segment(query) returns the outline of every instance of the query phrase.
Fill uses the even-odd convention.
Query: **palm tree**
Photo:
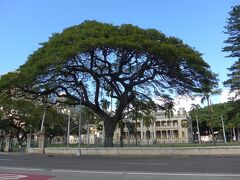
[[[102,99],[101,102],[101,106],[104,111],[107,111],[108,107],[109,109],[110,103],[107,99]]]
[[[196,104],[198,105],[194,104],[192,104],[191,106],[191,110],[194,112],[196,120],[197,125],[198,139],[199,144],[201,144],[201,139],[199,127],[198,112],[199,108],[200,110],[200,105]]]
[[[144,114],[143,118],[143,122],[144,124],[147,128],[147,132],[149,132],[149,128],[152,123],[155,119],[155,118],[151,112],[152,111],[148,111]],[[150,132],[148,136],[146,132],[147,142],[149,145],[149,140]]]
[[[95,120],[96,117],[94,112],[89,108],[84,106],[83,113],[83,114],[85,117],[87,125],[87,146],[89,146],[90,136],[90,124],[96,123]]]
[[[212,110],[211,107],[211,101],[210,97],[212,96],[221,94],[222,91],[219,89],[215,89],[217,90],[209,90],[205,91],[201,96],[200,94],[201,98],[201,102],[202,104],[206,101],[207,101],[208,113],[209,118],[210,122],[209,123],[212,135],[213,141],[214,145],[215,144],[215,140],[213,126]]]
[[[137,105],[136,105],[133,111],[133,118],[135,121],[135,135],[136,145],[136,147],[138,142],[137,141],[138,139],[137,138],[138,120],[139,120],[143,118],[143,113]]]
[[[101,102],[102,109],[106,112],[107,112],[108,107],[109,109],[110,102],[106,99],[102,99]],[[103,121],[103,125],[102,128],[103,126],[102,131],[102,142],[104,145],[105,135],[105,128],[104,123]]]
[[[174,115],[174,112],[172,111],[175,111],[173,101],[169,101],[165,103],[164,103],[163,107],[165,112],[165,118],[166,116],[169,120],[169,122]],[[172,142],[173,135],[171,129],[170,131],[170,140],[171,144]]]
[[[224,143],[227,143],[226,138],[225,128],[224,119],[224,113],[225,107],[222,103],[220,106],[220,114],[222,127],[223,133]]]
[[[138,125],[138,120],[142,119],[143,117],[143,111],[141,110],[143,105],[143,102],[140,101],[136,99],[134,99],[132,103],[132,109],[128,112],[130,117],[134,123],[135,120],[135,128],[134,132],[135,136],[135,141],[137,147],[138,141],[137,133]]]

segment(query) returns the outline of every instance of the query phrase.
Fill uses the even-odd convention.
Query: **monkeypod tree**
[[[31,97],[44,95],[48,94],[52,103],[56,103],[64,99],[68,99],[68,103],[77,104],[81,103],[93,111],[104,121],[105,131],[105,146],[113,146],[113,135],[116,125],[123,117],[123,113],[126,107],[135,99],[148,100],[155,96],[164,96],[170,93],[183,94],[195,92],[200,93],[204,86],[215,80],[214,74],[210,71],[209,66],[202,58],[200,53],[190,47],[177,38],[171,37],[167,37],[162,33],[154,29],[144,29],[128,24],[118,26],[92,21],[86,21],[81,24],[64,29],[62,33],[56,33],[36,51],[30,55],[26,63],[19,68],[17,72],[8,74],[2,77],[0,84],[1,89],[12,87],[19,93],[24,91],[24,96],[31,95]],[[118,103],[113,112],[109,113],[101,107],[101,99],[106,99]]]

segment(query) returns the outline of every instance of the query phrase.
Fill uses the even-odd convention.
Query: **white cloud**
[[[201,97],[197,96],[194,99],[189,96],[176,96],[174,99],[174,109],[176,110],[175,112],[176,114],[180,107],[181,108],[185,108],[185,109],[188,113],[191,109],[191,105],[193,104],[197,104],[203,107],[207,105],[206,102],[203,105],[201,102]],[[230,97],[234,97],[235,93],[230,93],[228,89],[227,91],[226,89],[222,91],[221,95],[213,96],[211,96],[211,102],[214,104],[228,102]],[[163,105],[163,99],[159,98],[157,98],[156,100],[155,98],[155,103],[160,104],[158,105]]]
[[[228,90],[223,90],[220,97],[220,103],[228,102],[229,100],[229,98],[231,98],[235,96],[235,93],[233,92],[229,93],[231,92]]]
[[[177,113],[177,112],[180,108],[184,108],[188,113],[190,111],[192,103],[193,104],[197,104],[201,105],[201,98],[199,97],[195,97],[194,99],[189,96],[176,96],[174,99],[174,109],[176,110],[175,113]],[[155,103],[159,104],[160,105],[164,104],[163,103],[163,99],[162,101],[161,98],[157,98],[159,99],[155,99]]]
[[[192,98],[188,96],[176,96],[174,100],[175,109],[178,110],[180,108],[185,108],[186,111],[189,112],[191,108],[191,105],[194,104],[199,104],[200,106],[201,102],[201,98],[199,97]]]

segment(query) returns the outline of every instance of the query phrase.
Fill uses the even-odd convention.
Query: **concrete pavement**
[[[0,172],[9,173],[20,173],[39,175],[45,175],[56,176],[52,179],[60,179],[58,180],[68,179],[72,180],[77,179],[91,180],[112,179],[137,179],[141,180],[145,179],[182,180],[200,180],[204,179],[215,180],[240,180],[240,157],[201,156],[193,157],[186,156],[186,157],[181,156],[165,157],[137,157],[125,156],[121,157],[111,156],[84,156],[80,157],[70,156],[58,156],[50,157],[43,155],[19,155],[15,156],[6,154],[0,154]]]

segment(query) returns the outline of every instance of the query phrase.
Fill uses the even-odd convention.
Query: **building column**
[[[170,141],[169,136],[171,134],[168,134],[169,130],[166,130],[167,139],[168,143]]]
[[[27,141],[26,152],[28,152],[28,149],[32,148],[31,147],[31,133],[27,135]]]
[[[11,138],[10,134],[6,135],[5,134],[5,138],[4,142],[5,140],[5,144],[4,151],[6,152],[10,152],[12,150],[11,147]]]
[[[126,135],[126,139],[128,143],[129,145],[130,143],[130,131],[128,129],[126,132],[127,137]]]
[[[154,121],[153,126],[153,142],[156,142],[156,121]]]
[[[45,142],[44,131],[42,132],[38,132],[38,136],[39,148],[40,153],[45,153],[44,148]]]
[[[102,134],[102,144],[104,147],[105,135],[105,130],[104,123],[103,121]]]
[[[173,130],[170,130],[170,140],[172,144],[173,142],[173,137],[174,139],[173,134]]]
[[[163,141],[163,133],[161,129],[160,134],[161,136],[160,141]]]

